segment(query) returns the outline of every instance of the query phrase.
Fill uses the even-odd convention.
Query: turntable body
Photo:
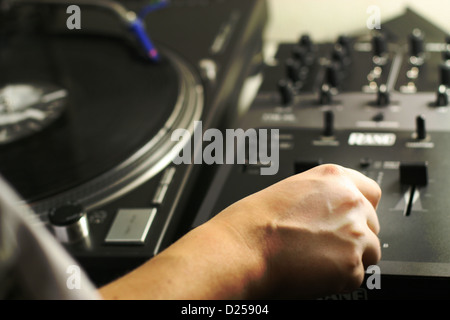
[[[266,9],[264,1],[190,1],[171,1],[171,5],[149,15],[145,21],[147,29],[160,53],[161,59],[157,62],[148,61],[138,49],[135,42],[110,13],[81,5],[82,29],[67,30],[65,8],[49,4],[18,7],[2,15],[0,51],[0,171],[47,226],[53,229],[56,220],[66,237],[64,244],[97,284],[111,280],[150,258],[176,239],[187,205],[197,199],[193,189],[200,172],[199,165],[175,165],[171,162],[188,140],[172,140],[171,133],[176,129],[194,130],[194,122],[201,121],[204,129],[221,125],[229,112],[233,113],[242,83],[252,70],[254,57],[260,53]],[[87,222],[88,235],[78,237],[79,217],[84,217]],[[137,10],[142,1],[122,2],[131,10]]]

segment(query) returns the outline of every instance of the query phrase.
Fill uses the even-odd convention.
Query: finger
[[[381,248],[379,239],[376,234],[371,231],[372,230],[367,230],[365,239],[365,243],[363,245],[363,251],[362,260],[365,270],[368,266],[372,265],[375,265],[380,261],[381,257]]]
[[[361,173],[355,170],[348,168],[343,168],[347,175],[361,192],[369,201],[375,209],[376,209],[381,198],[381,194],[382,192],[380,187],[374,180],[369,178]]]
[[[367,225],[371,231],[372,232],[373,232],[375,236],[379,234],[380,230],[380,226],[378,216],[374,208],[371,203],[367,199],[367,207],[365,211],[366,221],[367,221]]]

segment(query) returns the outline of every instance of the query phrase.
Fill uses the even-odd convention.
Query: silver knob
[[[70,203],[53,209],[49,212],[48,217],[52,229],[57,239],[63,243],[73,243],[81,240],[87,237],[89,233],[86,213],[81,205]]]

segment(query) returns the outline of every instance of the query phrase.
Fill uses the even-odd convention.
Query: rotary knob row
[[[439,64],[438,68],[439,76],[439,85],[436,96],[435,106],[447,106],[449,102],[448,97],[447,89],[450,85],[450,38],[448,35],[445,40],[445,46],[442,52],[443,62]],[[425,46],[424,33],[419,29],[414,29],[409,37],[410,63],[413,65],[419,66],[424,63],[425,53]]]
[[[310,69],[314,62],[315,58],[315,51],[314,44],[309,35],[302,35],[299,40],[294,46],[292,50],[292,56],[286,60],[285,64],[286,72],[286,78],[278,81],[278,91],[280,95],[282,106],[287,106],[291,104],[295,95],[307,79]]]

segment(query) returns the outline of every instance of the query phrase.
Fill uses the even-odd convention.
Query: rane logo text
[[[349,135],[348,143],[349,145],[366,146],[394,146],[396,139],[396,135],[393,133],[368,133],[354,132]]]

